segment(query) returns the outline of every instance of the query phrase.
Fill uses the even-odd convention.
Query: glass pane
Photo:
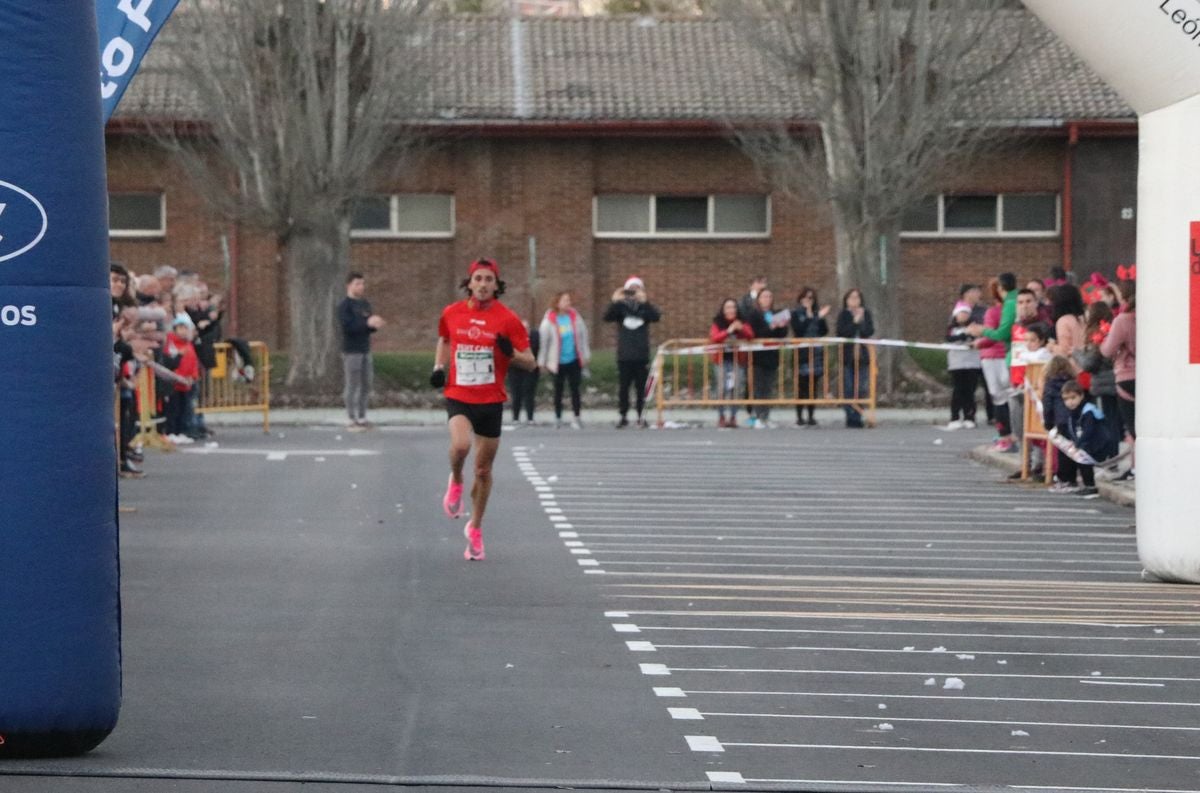
[[[749,233],[764,234],[768,232],[767,223],[767,197],[762,195],[725,195],[714,197],[714,232],[719,233]]]
[[[656,232],[707,232],[708,197],[668,197],[658,196],[656,200]]]
[[[1025,231],[1056,232],[1058,228],[1057,194],[1026,194],[1024,195],[1003,195],[1003,221],[1004,231],[1017,232]]]
[[[978,230],[995,231],[997,227],[996,219],[997,197],[993,196],[947,196],[945,200],[945,230]]]
[[[162,195],[158,193],[123,193],[125,194],[109,194],[109,221],[110,229],[116,231],[140,231],[159,232],[163,230],[163,206]]]
[[[936,196],[931,196],[921,200],[909,208],[904,215],[902,223],[902,230],[906,232],[935,232],[939,231],[938,222],[938,200]]]
[[[450,234],[453,230],[453,203],[451,195],[431,194],[404,194],[397,196],[398,210],[398,231],[402,233],[423,233]]]
[[[369,196],[356,199],[352,208],[351,229],[355,231],[391,231],[390,212],[390,199],[386,196]]]
[[[649,233],[649,195],[602,195],[597,197],[597,232],[616,232]]]

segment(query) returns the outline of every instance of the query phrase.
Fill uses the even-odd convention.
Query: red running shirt
[[[503,403],[508,400],[504,385],[510,359],[498,351],[495,345],[496,335],[503,334],[510,340],[516,352],[529,349],[528,334],[517,315],[495,299],[485,308],[480,308],[473,298],[451,304],[444,309],[439,321],[438,335],[449,342],[449,364],[445,397],[473,404]]]

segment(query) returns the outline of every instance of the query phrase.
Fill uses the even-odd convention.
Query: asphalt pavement
[[[216,446],[148,456],[147,479],[122,483],[122,520],[125,700],[119,728],[85,758],[0,765],[0,791],[355,791],[391,786],[445,790],[490,788],[891,790],[950,789],[1200,790],[1199,708],[1200,589],[1142,581],[1135,551],[1132,509],[1008,484],[994,471],[965,457],[987,431],[948,433],[913,424],[852,432],[828,422],[814,429],[758,431],[515,428],[506,431],[496,469],[496,494],[485,521],[486,562],[464,562],[461,525],[439,511],[446,472],[443,428],[393,425],[354,435],[339,427],[221,427]]]

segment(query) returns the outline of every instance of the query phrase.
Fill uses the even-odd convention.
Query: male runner
[[[460,284],[469,297],[445,307],[440,318],[434,368],[429,381],[434,388],[444,388],[450,435],[449,457],[451,473],[442,505],[447,515],[454,518],[462,516],[463,468],[474,438],[475,452],[475,475],[471,492],[472,514],[464,529],[467,540],[464,558],[470,561],[484,559],[482,521],[492,486],[491,470],[499,445],[506,393],[503,389],[509,362],[530,371],[537,365],[530,350],[528,335],[518,316],[498,301],[506,285],[500,280],[497,262],[480,258],[470,264],[467,278]]]

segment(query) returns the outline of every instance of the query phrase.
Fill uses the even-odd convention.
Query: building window
[[[449,238],[454,236],[454,197],[447,194],[414,194],[407,194],[362,196],[353,203],[351,221],[351,235],[355,238]]]
[[[770,232],[770,210],[769,197],[765,195],[714,195],[700,196],[637,194],[609,194],[596,196],[594,202],[594,233],[596,237],[619,238],[766,238]]]
[[[1056,193],[1006,194],[945,194],[929,197],[912,206],[902,220],[902,234],[906,237],[973,237],[996,236],[1023,237],[1055,237],[1060,233],[1061,213],[1059,197]]]
[[[135,193],[110,193],[108,197],[109,203],[109,235],[113,238],[160,238],[165,236],[165,195],[159,192],[139,192]]]

